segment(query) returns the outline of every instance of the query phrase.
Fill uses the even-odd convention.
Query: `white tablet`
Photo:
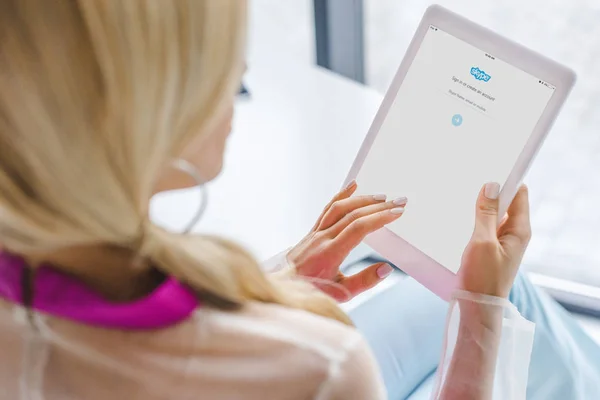
[[[502,186],[500,197],[500,216],[504,214],[575,81],[575,74],[565,67],[439,6],[431,6],[426,12],[377,114],[347,178],[357,180],[359,194],[385,193],[390,198],[408,196],[408,204],[403,217],[365,239],[367,244],[444,299],[449,299],[456,286],[456,274],[459,268],[462,254],[472,234],[475,216],[475,202],[479,191],[485,182],[499,182]]]

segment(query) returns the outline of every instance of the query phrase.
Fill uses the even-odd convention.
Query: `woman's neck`
[[[41,255],[31,256],[25,255],[23,256],[30,266],[34,269],[42,265],[49,265],[58,270],[72,276],[87,285],[110,301],[119,302],[125,302],[138,299],[146,295],[156,288],[164,279],[164,275],[152,268],[135,268],[133,261],[136,256],[129,250],[101,245],[75,247]]]

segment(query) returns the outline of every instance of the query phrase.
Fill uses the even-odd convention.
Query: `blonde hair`
[[[196,291],[204,305],[225,309],[235,309],[252,300],[302,309],[350,324],[349,320],[332,299],[302,280],[266,276],[252,257],[234,243],[216,237],[170,233],[152,224],[148,216],[148,205],[161,170],[178,156],[192,139],[209,131],[234,94],[243,63],[246,15],[245,2],[237,0],[132,0],[72,1],[18,0],[0,4],[0,223],[0,243],[11,251],[28,254],[81,245],[102,243],[138,251],[155,267],[187,284]]]

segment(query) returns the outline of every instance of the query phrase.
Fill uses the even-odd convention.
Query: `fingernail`
[[[484,194],[488,199],[495,200],[498,198],[500,191],[500,186],[499,184],[495,182],[490,182],[492,183],[488,183],[485,185]]]
[[[402,206],[406,204],[407,202],[407,198],[405,197],[399,197],[395,199],[391,202],[395,205]]]
[[[373,199],[377,201],[385,201],[387,197],[385,194],[378,194],[373,196]]]
[[[384,264],[377,268],[376,272],[379,278],[382,279],[386,278],[388,276],[392,273],[393,269],[394,268],[387,264]]]
[[[346,189],[348,189],[352,187],[356,184],[356,180],[351,180],[347,185],[345,188]]]
[[[402,214],[405,210],[405,208],[403,207],[397,207],[392,209],[389,211],[393,214]]]

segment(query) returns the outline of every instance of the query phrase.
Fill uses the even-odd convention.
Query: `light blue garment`
[[[372,348],[380,366],[388,392],[390,400],[428,400],[433,387],[435,370],[440,357],[446,318],[447,304],[431,293],[411,278],[406,278],[357,306],[350,314],[358,328],[365,336]],[[545,293],[531,284],[524,274],[520,274],[517,278],[509,299],[519,310],[524,317],[536,323],[535,339],[531,360],[527,393],[528,400],[586,400],[600,399],[600,345],[587,335],[576,321],[561,307]]]

